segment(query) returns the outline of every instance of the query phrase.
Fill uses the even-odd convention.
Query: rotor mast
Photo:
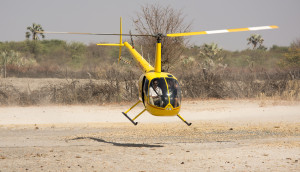
[[[159,33],[160,34],[158,34],[155,36],[157,40],[156,46],[156,50],[155,63],[154,71],[158,73],[162,72],[161,71],[161,43],[162,37],[163,35]]]

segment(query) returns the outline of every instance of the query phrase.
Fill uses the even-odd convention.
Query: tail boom
[[[124,45],[127,49],[128,47],[128,49],[134,58],[135,60],[146,74],[146,72],[154,71],[153,65],[152,67],[137,51],[127,42],[124,42]]]

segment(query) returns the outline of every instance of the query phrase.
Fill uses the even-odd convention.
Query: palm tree
[[[248,39],[247,37],[248,44],[246,45],[252,44],[254,50],[255,49],[261,47],[264,40],[261,36],[262,35],[256,34],[251,34],[251,35]],[[256,45],[260,44],[259,45],[259,46]]]
[[[38,37],[38,35],[41,35],[43,39],[44,37],[45,39],[45,35],[42,33],[38,33],[35,31],[44,31],[41,25],[39,24],[37,24],[33,23],[31,27],[29,27],[31,26],[27,27],[27,31],[28,30],[31,32],[26,32],[26,38],[29,39],[32,34],[32,40],[36,40],[40,39]]]

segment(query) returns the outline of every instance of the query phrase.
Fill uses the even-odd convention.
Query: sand
[[[96,106],[56,106],[12,107],[0,107],[0,171],[300,171],[300,102],[289,102],[270,100],[199,100],[182,102],[181,115],[188,121],[194,123],[190,127],[186,125],[176,117],[156,117],[146,113],[135,120],[140,123],[135,127],[120,113],[130,108],[130,104],[119,105],[115,104]],[[141,105],[128,114],[133,117],[137,113],[144,109]]]

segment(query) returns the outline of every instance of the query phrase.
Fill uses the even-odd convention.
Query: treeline
[[[67,43],[66,41],[58,40],[51,40],[33,41],[28,40],[19,42],[0,42],[0,47],[1,77],[36,77],[77,78],[92,78],[96,79],[105,78],[104,74],[107,67],[112,66],[117,63],[118,53],[118,48],[103,46],[97,46],[93,44],[86,45],[82,43],[76,42]],[[251,71],[263,70],[272,73],[280,71],[287,71],[292,72],[300,68],[300,49],[297,40],[288,47],[281,47],[275,45],[269,49],[248,49],[234,52],[220,49],[216,44],[206,44],[199,46],[186,47],[179,59],[171,64],[161,64],[171,66],[168,70],[176,73],[178,68],[185,66],[194,66],[200,70],[205,69],[210,72],[220,70],[234,70],[239,71],[247,69]],[[133,62],[128,65],[132,60],[128,51],[123,47],[122,55],[122,59],[127,62],[118,64],[129,70],[136,64]],[[142,53],[142,49],[136,45],[138,51]],[[150,63],[154,63],[153,59]]]
[[[14,85],[10,85],[3,82],[0,83],[0,105],[23,105],[52,104],[96,104],[110,102],[135,101],[138,96],[137,80],[141,72],[125,48],[122,51],[122,60],[127,62],[122,62],[118,63],[119,48],[97,46],[94,44],[87,45],[76,42],[69,43],[59,40],[27,41],[17,42],[0,42],[1,64],[1,77],[67,78],[68,82],[64,84],[58,84],[54,83],[37,90],[20,91]],[[300,100],[300,40],[292,43],[289,47],[280,47],[275,45],[269,49],[248,49],[234,52],[223,50],[216,44],[206,44],[199,46],[185,47],[184,51],[177,61],[170,64],[163,63],[162,65],[168,65],[169,72],[173,74],[179,79],[182,90],[182,97],[187,98],[252,98],[271,97],[276,99],[293,100]],[[89,83],[81,83],[80,79],[90,79]],[[142,48],[138,45],[134,45],[140,53]],[[152,64],[151,58],[144,56]],[[96,83],[95,80],[101,80],[101,82]]]
[[[28,40],[19,42],[0,42],[1,62],[1,73],[3,78],[6,69],[6,77],[55,77],[62,78],[66,77],[83,78],[92,77],[96,79],[103,77],[102,74],[107,67],[117,62],[118,52],[118,48],[112,47],[97,46],[94,44],[87,45],[77,42],[68,43],[61,40],[53,40],[31,41]],[[193,65],[197,64],[201,69],[205,68],[209,70],[214,70],[221,67],[229,69],[243,69],[247,68],[251,70],[263,69],[267,71],[282,70],[287,70],[292,71],[299,68],[300,64],[299,59],[299,47],[293,47],[294,43],[289,47],[280,47],[275,45],[268,50],[262,49],[250,49],[234,52],[223,50],[215,44],[205,44],[201,46],[186,47],[183,54],[169,69],[169,71],[178,71],[175,69],[182,65]],[[122,54],[123,59],[127,62],[133,60],[124,47]],[[135,65],[134,62],[130,65],[124,63],[119,64],[131,68]],[[138,47],[140,53],[141,51]]]
[[[87,45],[77,42],[68,43],[60,40],[53,40],[31,41],[28,40],[20,42],[0,42],[0,51],[2,54],[1,58],[2,66],[2,77],[4,70],[4,65],[6,65],[7,77],[52,77],[63,78],[67,77],[80,78],[88,78],[87,72],[96,75],[92,77],[98,78],[97,74],[101,72],[104,66],[111,65],[116,60],[110,57],[116,57],[117,52],[110,47],[100,47],[93,44]]]

